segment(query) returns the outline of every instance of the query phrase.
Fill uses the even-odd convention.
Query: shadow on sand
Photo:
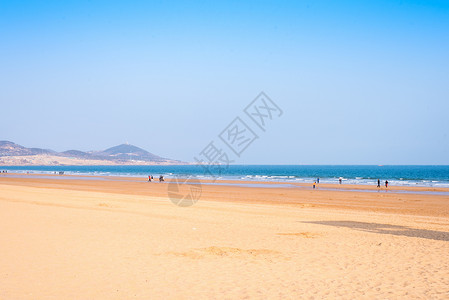
[[[308,222],[301,222],[306,223],[349,228],[356,230],[380,234],[389,234],[393,235],[402,236],[422,238],[443,241],[449,241],[449,233],[447,232],[430,230],[422,229],[417,229],[404,226],[394,225],[389,224],[371,223],[351,221],[312,221]]]

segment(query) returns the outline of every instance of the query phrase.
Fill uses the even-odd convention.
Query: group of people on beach
[[[320,178],[318,178],[314,181],[313,185],[313,189],[315,189],[317,185],[318,183],[319,185]],[[379,178],[377,181],[377,188],[381,188],[381,182]],[[385,188],[388,188],[388,184],[389,184],[388,180],[385,180]],[[339,184],[342,184],[342,177],[340,177],[339,180]]]
[[[317,181],[314,181],[313,185],[313,189],[315,189],[317,185],[318,183],[319,185],[320,180],[319,176],[316,180]],[[342,184],[342,177],[340,177],[339,180],[339,184]]]
[[[317,184],[319,184],[320,178],[317,178],[315,182],[313,184],[313,189],[315,189]]]
[[[377,181],[377,188],[381,188],[381,183],[379,178]],[[387,179],[385,182],[385,188],[388,188],[388,185],[389,183]]]
[[[148,181],[150,182],[155,178],[151,175],[148,176]],[[161,175],[160,174],[159,181],[159,182],[163,182],[164,181],[164,177]]]

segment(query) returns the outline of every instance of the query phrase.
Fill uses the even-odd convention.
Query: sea
[[[449,188],[449,165],[367,165],[237,165],[223,166],[219,169],[212,170],[212,174],[208,173],[209,169],[202,165],[131,166],[121,165],[119,166],[16,166],[0,167],[0,171],[5,170],[16,173],[51,174],[62,172],[69,175],[119,176],[140,177],[146,177],[151,174],[156,178],[162,175],[167,179],[175,177],[192,177],[200,179],[232,180],[278,182],[305,183],[311,183],[319,178],[320,183],[338,183],[341,177],[343,183],[350,184],[361,184],[376,185],[379,178],[383,183],[387,179],[391,185],[404,186],[443,187]]]

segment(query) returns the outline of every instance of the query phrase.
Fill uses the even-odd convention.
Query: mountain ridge
[[[42,164],[46,165],[48,160],[48,165],[67,165],[72,163],[76,165],[80,164],[87,165],[90,163],[95,165],[104,164],[183,164],[185,163],[177,160],[164,158],[141,148],[127,143],[115,146],[99,151],[90,151],[86,152],[75,149],[58,152],[50,149],[34,148],[28,148],[10,141],[0,141],[0,165],[27,165]]]

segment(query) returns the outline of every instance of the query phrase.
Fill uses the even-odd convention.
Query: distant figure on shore
[[[317,182],[319,185],[320,178],[317,178],[316,184]]]
[[[380,179],[378,179],[377,184],[377,188],[378,188],[382,187],[380,185]]]
[[[148,181],[151,182],[152,176],[150,174],[148,177]]]
[[[385,187],[388,188],[388,180],[386,180],[385,183]]]
[[[342,177],[340,177],[339,180],[339,184],[342,184]]]
[[[159,181],[162,182],[164,181],[164,177],[161,175],[160,174]]]
[[[313,185],[313,189],[317,188],[316,187],[316,183],[318,182],[314,182]]]

